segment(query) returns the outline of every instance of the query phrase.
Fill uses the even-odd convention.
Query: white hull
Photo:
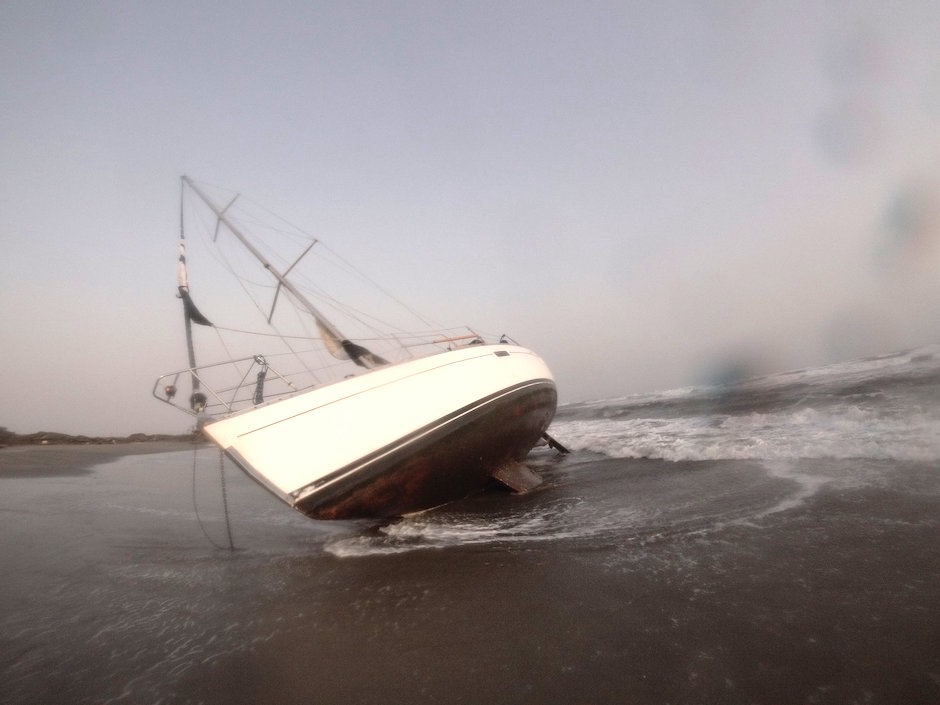
[[[556,396],[554,382],[547,365],[532,351],[513,345],[473,345],[386,367],[208,423],[204,430],[240,467],[288,504],[311,516],[327,518],[392,515],[423,509],[463,496],[482,487],[491,475],[507,463],[521,459],[546,430],[555,412]]]

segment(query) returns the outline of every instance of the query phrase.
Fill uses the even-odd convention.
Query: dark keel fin
[[[517,493],[522,494],[530,491],[542,483],[542,478],[536,473],[523,464],[518,462],[509,462],[499,468],[493,475],[493,477]]]
[[[571,451],[564,446],[546,432],[542,434],[542,438],[546,441],[550,448],[554,449],[563,454],[567,454]]]

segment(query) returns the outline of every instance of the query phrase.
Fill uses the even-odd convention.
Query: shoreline
[[[27,443],[0,447],[0,479],[11,477],[45,477],[79,475],[85,474],[94,466],[114,461],[125,456],[183,451],[206,446],[206,441],[181,437],[171,437],[157,440],[128,440],[104,442]]]
[[[0,449],[7,447],[56,445],[73,445],[77,446],[94,445],[108,445],[165,441],[190,441],[201,437],[201,433],[195,431],[185,434],[156,434],[134,433],[127,436],[90,436],[82,434],[75,435],[58,432],[41,431],[25,434],[16,433],[0,425]]]

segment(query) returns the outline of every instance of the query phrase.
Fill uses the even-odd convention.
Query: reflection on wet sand
[[[7,576],[0,587],[0,696],[4,702],[228,702],[445,702],[449,703],[592,702],[928,702],[938,698],[936,633],[940,559],[936,538],[940,483],[931,467],[917,463],[818,461],[785,472],[753,461],[680,463],[604,459],[584,452],[545,468],[546,486],[530,496],[492,493],[388,524],[312,522],[289,511],[247,479],[231,472],[227,485],[237,551],[213,550],[199,531],[190,501],[191,453],[126,457],[80,476],[0,479],[0,528]],[[224,536],[215,453],[202,450],[197,456],[197,489],[205,528]],[[809,487],[800,477],[829,478]]]

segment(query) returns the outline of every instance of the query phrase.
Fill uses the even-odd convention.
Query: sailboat
[[[520,493],[533,489],[542,479],[522,462],[541,438],[560,451],[565,449],[546,433],[558,405],[555,381],[546,363],[535,353],[504,335],[494,340],[473,330],[396,331],[383,337],[372,333],[356,340],[344,334],[324,309],[349,312],[314,282],[299,277],[299,266],[322,247],[316,237],[300,243],[294,258],[272,259],[233,215],[238,196],[223,205],[189,177],[181,177],[181,210],[177,294],[182,299],[189,367],[156,379],[153,396],[195,417],[197,427],[243,471],[292,508],[314,519],[338,519],[392,517],[430,509],[477,492],[496,481]],[[190,291],[182,201],[188,191],[208,211],[213,243],[237,243],[265,276],[269,301],[255,304],[266,321],[263,342],[280,341],[280,352],[251,351],[238,358],[222,343],[230,359],[197,366],[194,325],[238,335],[246,331],[214,324],[197,308]],[[309,337],[286,335],[276,322],[276,314],[286,301],[312,333]],[[338,379],[325,379],[323,370],[334,366],[299,363],[305,345],[338,365]],[[188,378],[189,398],[177,392]]]

